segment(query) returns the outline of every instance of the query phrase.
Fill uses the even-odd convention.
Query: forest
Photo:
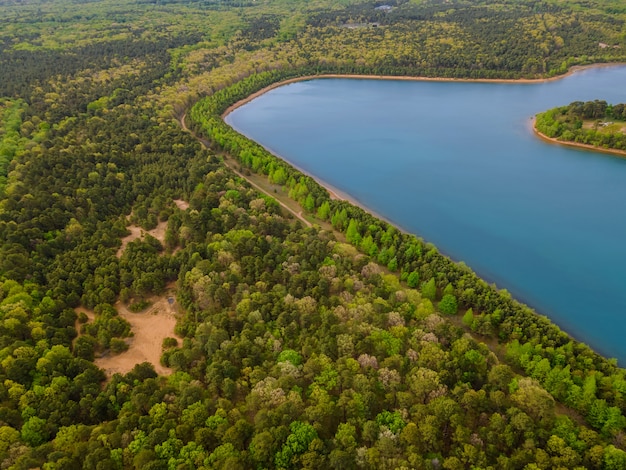
[[[228,107],[255,92],[286,79],[328,73],[404,75],[461,78],[543,78],[559,75],[576,65],[626,61],[626,8],[615,0],[389,1],[385,10],[375,1],[152,2],[124,0],[93,2],[0,1],[0,467],[10,469],[288,469],[292,468],[377,469],[626,469],[626,371],[562,331],[547,319],[443,255],[430,243],[403,232],[350,203],[333,198],[318,183],[231,129],[220,117]],[[163,340],[160,364],[171,372],[158,376],[154,364],[142,362],[123,373],[110,373],[97,366],[102,358],[124,357],[134,340],[132,326],[120,313],[123,307],[139,315],[169,288],[175,289],[178,313],[175,331]],[[624,106],[595,102],[553,112],[569,122],[623,119]],[[123,245],[132,228],[148,232],[163,225],[163,238],[145,236]]]
[[[611,105],[602,100],[583,102],[574,102],[567,106],[554,108],[538,114],[535,119],[535,128],[544,135],[562,141],[583,144],[606,149],[626,151],[626,105],[622,103]]]

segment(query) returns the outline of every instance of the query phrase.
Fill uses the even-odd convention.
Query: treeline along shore
[[[626,466],[626,371],[560,330],[557,326],[440,253],[433,245],[402,231],[354,203],[334,197],[326,187],[227,126],[221,117],[231,106],[285,80],[332,75],[403,79],[541,79],[562,76],[573,66],[626,61],[625,8],[615,0],[540,2],[534,0],[451,2],[368,1],[158,1],[75,2],[56,0],[49,2],[0,2],[0,468],[57,470],[272,469],[570,469],[623,470]],[[133,349],[147,346],[131,318],[156,321],[151,311],[176,312],[176,329],[153,343],[161,356],[118,373],[100,368],[106,359],[132,362]],[[194,137],[171,118],[185,116]]]
[[[533,120],[533,127],[538,136],[549,142],[561,144],[621,156],[626,156],[626,105],[622,103],[616,104],[608,104],[604,99],[584,102],[577,101],[565,106],[557,107],[538,114]]]
[[[558,400],[580,413],[598,430],[621,429],[626,423],[623,417],[626,404],[620,389],[626,383],[623,370],[617,367],[615,361],[604,358],[579,341],[574,340],[548,319],[512,298],[508,293],[488,284],[463,264],[459,264],[440,254],[434,246],[412,235],[400,232],[387,223],[372,216],[366,210],[347,201],[332,199],[327,190],[314,180],[273,155],[261,146],[241,135],[224,123],[222,116],[247,99],[289,80],[307,79],[311,77],[307,70],[279,70],[252,75],[196,103],[190,113],[194,131],[210,140],[214,148],[227,152],[237,159],[244,168],[265,175],[272,181],[284,186],[310,214],[331,222],[334,228],[343,232],[350,243],[363,253],[397,273],[403,281],[413,280],[412,286],[436,285],[437,299],[441,302],[445,295],[452,295],[459,309],[471,314],[463,320],[474,331],[501,344],[510,363],[536,379]],[[592,382],[598,384],[592,397],[582,390]]]

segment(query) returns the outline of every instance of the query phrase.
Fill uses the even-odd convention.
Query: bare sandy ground
[[[158,375],[168,375],[172,373],[171,369],[161,365],[160,360],[162,353],[162,342],[167,337],[176,337],[179,341],[183,340],[173,332],[176,324],[177,306],[173,291],[169,291],[165,296],[153,298],[151,306],[141,313],[133,313],[124,305],[118,302],[115,306],[120,316],[129,322],[134,336],[126,340],[129,345],[129,349],[121,354],[115,355],[108,354],[95,360],[95,364],[105,371],[106,375],[110,377],[116,373],[125,374],[131,371],[135,365],[145,362],[152,363]],[[93,312],[83,308],[77,308],[76,312],[85,312],[91,322],[95,317]]]
[[[127,227],[131,234],[121,239],[122,243],[121,247],[117,251],[116,255],[119,259],[121,257],[127,245],[131,242],[138,239],[143,239],[147,233],[149,234],[158,240],[163,244],[165,239],[165,234],[167,227],[167,221],[157,223],[157,227],[151,230],[147,231],[140,227],[135,225],[130,225]]]
[[[178,199],[173,201],[180,210],[185,211],[188,207],[189,209],[189,203],[183,200]]]
[[[133,241],[139,239],[143,239],[147,233],[158,240],[163,244],[165,240],[165,234],[167,227],[167,221],[157,223],[157,227],[151,230],[147,231],[140,227],[135,225],[130,225],[127,227],[131,234],[121,239],[122,244],[115,255],[120,258],[128,244]],[[183,200],[178,199],[173,201],[180,210],[184,211],[189,207],[189,203]]]

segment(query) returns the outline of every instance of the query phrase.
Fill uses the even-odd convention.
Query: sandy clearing
[[[161,365],[160,360],[162,353],[162,341],[167,337],[176,337],[179,341],[183,339],[174,333],[178,310],[174,290],[169,290],[165,296],[157,297],[151,299],[153,303],[145,311],[138,313],[132,313],[123,303],[118,302],[114,305],[120,316],[129,322],[134,336],[125,340],[130,345],[128,350],[118,355],[106,354],[102,357],[96,358],[94,363],[103,370],[109,378],[116,373],[124,374],[130,372],[135,365],[145,362],[153,364],[156,372],[161,375],[168,375],[172,373],[171,369]],[[78,313],[85,313],[89,322],[93,322],[96,317],[94,312],[83,307],[79,307],[74,310]],[[79,332],[81,325],[77,322],[76,328]]]
[[[185,211],[188,207],[189,209],[189,203],[183,200],[178,199],[173,201],[180,210]]]
[[[138,239],[143,239],[146,233],[157,239],[163,244],[165,243],[165,235],[167,228],[167,221],[162,221],[153,229],[147,231],[140,227],[133,224],[127,226],[127,228],[131,233],[121,239],[122,243],[116,254],[117,258],[121,257],[128,243]],[[173,200],[173,201],[180,210],[184,211],[189,207],[189,203],[181,199]]]
[[[152,305],[142,312],[136,313],[129,311],[127,307],[119,302],[114,305],[120,316],[130,323],[134,336],[127,339],[129,346],[128,350],[118,355],[106,355],[95,360],[95,364],[104,370],[108,378],[117,373],[125,374],[132,370],[135,365],[145,362],[153,364],[156,372],[160,375],[168,375],[172,373],[171,369],[160,364],[163,339],[167,337],[176,337],[181,341],[183,340],[173,332],[176,324],[177,306],[173,290],[164,296],[152,299]]]
[[[89,310],[83,307],[76,307],[75,310],[77,314],[83,313],[87,316],[88,320],[88,322],[93,322],[95,319],[95,313],[91,310]],[[80,327],[77,327],[77,331],[80,331]]]
[[[131,242],[138,239],[143,239],[147,233],[149,234],[158,240],[163,244],[165,239],[165,234],[167,227],[167,221],[163,221],[158,223],[157,227],[148,231],[136,225],[130,225],[126,228],[132,233],[121,239],[122,244],[115,255],[119,258],[121,257],[127,245]]]

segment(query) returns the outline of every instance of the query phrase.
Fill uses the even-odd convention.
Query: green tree
[[[307,451],[310,445],[317,437],[317,433],[313,427],[309,424],[298,421],[293,421],[290,426],[291,433],[287,438],[280,451],[275,456],[275,463],[278,468],[290,469],[299,467],[299,457]]]
[[[23,424],[21,431],[21,436],[24,441],[31,446],[35,447],[40,445],[47,441],[50,435],[46,420],[43,419],[36,416],[32,416]]]
[[[443,313],[453,315],[457,313],[458,308],[457,304],[457,300],[455,296],[451,294],[445,294],[442,298],[438,305],[439,310]]]
[[[330,213],[330,205],[328,201],[324,201],[320,207],[318,208],[317,215],[320,219],[324,220],[328,220]]]
[[[435,300],[437,291],[436,287],[435,280],[433,277],[426,282],[422,285],[421,292],[422,297],[423,297],[430,300]]]
[[[463,324],[464,324],[469,327],[471,327],[473,323],[474,319],[474,316],[473,311],[470,307],[463,316],[462,319]]]
[[[419,283],[419,273],[415,271],[412,271],[408,276],[406,281],[408,286],[408,287],[413,288],[417,287]]]
[[[358,222],[354,219],[350,219],[348,227],[346,231],[346,237],[348,242],[356,246],[359,246],[361,242],[361,236],[359,230],[359,226]]]

